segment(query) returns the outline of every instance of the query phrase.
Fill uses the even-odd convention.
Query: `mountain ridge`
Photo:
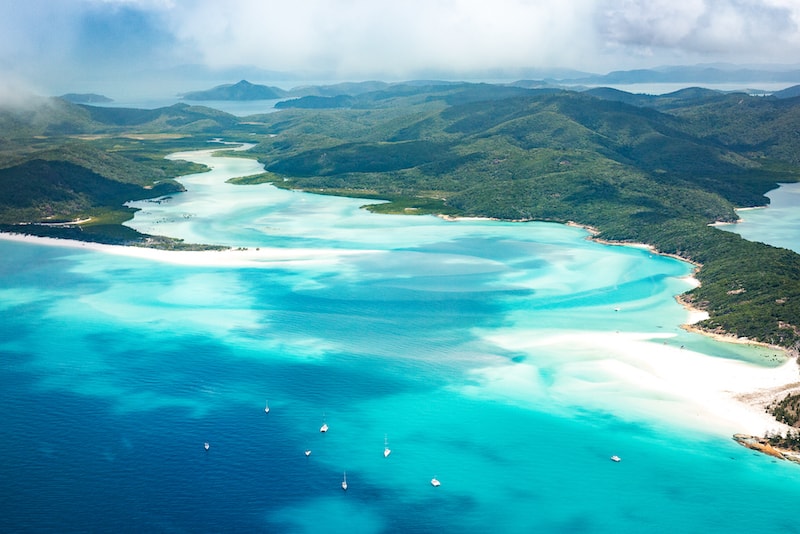
[[[207,90],[186,92],[180,95],[184,100],[205,101],[226,101],[273,100],[282,98],[286,96],[288,92],[276,87],[269,87],[264,85],[252,84],[245,79],[233,84],[223,84]]]
[[[270,182],[282,188],[390,201],[368,208],[374,211],[492,217],[505,220],[573,222],[597,229],[598,237],[609,241],[647,243],[660,252],[675,255],[702,266],[696,275],[702,284],[681,298],[710,314],[699,326],[707,331],[725,332],[794,350],[800,349],[800,254],[750,241],[708,225],[716,221],[736,221],[735,207],[769,204],[764,194],[781,183],[800,180],[799,98],[762,97],[689,88],[670,94],[645,98],[612,90],[591,93],[553,89],[532,89],[486,84],[391,84],[354,96],[357,105],[319,109],[289,108],[261,115],[238,117],[205,107],[180,104],[151,111],[76,105],[55,99],[39,111],[0,112],[0,162],[9,192],[34,182],[23,173],[53,166],[26,164],[35,159],[76,163],[100,175],[128,181],[135,177],[145,188],[188,171],[162,155],[207,146],[210,137],[257,144],[241,156],[258,158],[266,167],[264,174],[246,179],[241,183]],[[67,200],[58,212],[41,212],[41,217],[56,215],[68,222],[80,214]],[[94,187],[91,180],[75,184],[75,193],[88,194]],[[97,239],[79,231],[88,225],[74,223],[70,237]],[[142,242],[143,237],[126,236],[126,242]],[[10,222],[44,222],[11,217]],[[48,233],[68,231],[47,227]],[[17,231],[31,231],[27,224]]]

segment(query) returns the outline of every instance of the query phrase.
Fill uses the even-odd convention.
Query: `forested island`
[[[504,220],[570,222],[593,228],[596,238],[619,243],[646,243],[658,251],[696,263],[700,286],[680,296],[684,302],[709,313],[709,318],[696,325],[703,330],[782,347],[796,354],[800,345],[800,254],[747,240],[711,225],[738,220],[735,208],[767,205],[765,193],[783,183],[800,180],[800,97],[782,98],[691,89],[660,96],[635,95],[606,88],[581,92],[558,89],[529,89],[527,83],[504,85],[420,82],[404,84],[379,84],[372,90],[308,91],[307,96],[285,101],[278,112],[241,118],[206,107],[183,104],[151,110],[102,107],[71,103],[59,98],[39,99],[21,108],[0,110],[0,230],[113,243],[188,248],[203,246],[138,233],[120,224],[133,216],[124,201],[164,196],[183,190],[176,177],[200,170],[187,162],[164,160],[164,154],[207,146],[210,138],[256,143],[254,148],[237,156],[256,158],[266,167],[263,174],[238,181],[242,184],[272,182],[277,186],[318,193],[389,201],[366,207],[377,212],[491,217]]]

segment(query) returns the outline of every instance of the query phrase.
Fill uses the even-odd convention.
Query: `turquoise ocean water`
[[[740,222],[735,224],[721,225],[719,228],[738,233],[748,240],[762,242],[800,252],[800,187],[800,182],[788,184],[783,184],[778,188],[766,194],[770,201],[768,207],[739,210]]]
[[[634,247],[605,246],[587,240],[585,230],[560,225],[373,215],[358,208],[364,201],[280,191],[270,186],[225,185],[226,177],[258,173],[258,165],[250,160],[182,154],[213,165],[214,172],[183,178],[189,192],[155,202],[142,202],[132,225],[143,231],[250,249],[225,253],[209,252],[193,263],[147,259],[84,248],[0,240],[0,406],[0,532],[734,532],[750,530],[800,531],[794,510],[800,496],[800,467],[758,455],[733,443],[728,430],[694,423],[691,402],[615,373],[616,347],[585,335],[641,335],[644,353],[667,344],[758,367],[772,365],[763,351],[718,343],[678,328],[688,315],[673,298],[689,287],[690,265]],[[346,470],[348,491],[339,485]],[[385,459],[384,439],[393,452]]]

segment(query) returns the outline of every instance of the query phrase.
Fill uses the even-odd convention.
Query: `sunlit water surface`
[[[739,210],[740,222],[735,224],[721,225],[720,228],[737,233],[746,239],[753,241],[757,241],[800,252],[800,182],[796,183],[784,184],[766,194],[770,201],[769,206],[756,208]]]
[[[545,223],[519,224],[480,220],[446,221],[435,217],[377,216],[359,208],[365,201],[287,192],[268,186],[225,185],[227,177],[261,172],[254,160],[179,154],[211,165],[214,171],[181,179],[189,191],[164,199],[135,203],[141,210],[131,224],[141,231],[261,251],[263,260],[234,265],[210,259],[205,265],[184,265],[76,248],[0,241],[0,400],[4,417],[0,426],[0,530],[72,532],[667,532],[798,531],[795,509],[800,495],[800,468],[757,455],[735,444],[725,432],[692,424],[693,412],[681,399],[619,378],[613,345],[593,345],[585,335],[642,335],[643,353],[667,343],[722,358],[765,363],[763,351],[721,344],[678,328],[689,317],[673,297],[689,288],[690,265],[634,247],[606,246],[589,241],[583,229]],[[346,470],[348,490],[340,485]],[[384,458],[385,439],[392,453]]]

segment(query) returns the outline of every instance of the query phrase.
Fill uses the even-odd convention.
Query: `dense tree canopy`
[[[188,164],[162,159],[170,151],[201,146],[212,136],[258,143],[246,156],[258,158],[265,166],[265,174],[241,182],[270,181],[279,186],[323,193],[390,200],[371,209],[382,211],[461,214],[515,220],[572,221],[596,228],[601,239],[644,243],[702,265],[697,275],[703,284],[682,297],[711,314],[701,327],[796,349],[800,343],[800,256],[793,252],[750,241],[708,225],[717,221],[736,221],[735,207],[767,204],[764,194],[781,182],[796,181],[800,175],[799,98],[757,97],[693,89],[656,98],[602,89],[585,93],[480,84],[387,84],[338,95],[326,90],[284,103],[280,112],[241,118],[203,107],[177,105],[152,111],[84,106],[54,99],[26,111],[0,111],[0,220],[13,230],[15,224],[69,219],[104,212],[93,220],[103,230],[78,236],[97,240],[140,241],[147,236],[114,234],[113,226],[131,215],[120,206],[124,200],[156,196],[181,187],[170,179],[193,170]],[[47,233],[68,232],[75,238],[75,228],[47,229]]]

